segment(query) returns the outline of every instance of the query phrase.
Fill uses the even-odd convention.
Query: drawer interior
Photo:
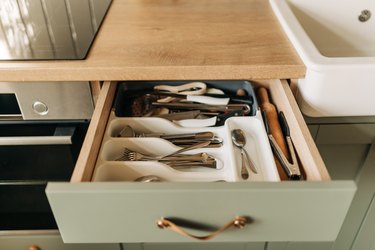
[[[120,110],[116,109],[112,109],[114,102],[119,101],[119,95],[116,96],[117,83],[113,82],[106,82],[103,87],[99,97],[92,121],[83,147],[71,180],[73,182],[81,182],[101,180],[102,181],[111,180],[111,176],[114,176],[113,181],[122,179],[117,177],[121,174],[121,164],[117,163],[113,164],[108,163],[114,163],[105,157],[107,148],[124,147],[124,145],[131,144],[132,139],[123,139],[113,138],[113,130],[118,130],[118,124],[137,123],[137,119],[127,118],[120,118],[117,116],[124,116],[130,112],[128,108],[117,104],[116,107],[124,107]],[[287,119],[290,130],[291,136],[300,164],[305,175],[305,179],[309,181],[319,181],[330,180],[330,177],[311,136],[295,101],[287,82],[278,80],[267,80],[263,81],[252,81],[254,88],[262,87],[266,87],[271,95],[272,101],[277,107],[278,111],[282,111]],[[98,178],[94,178],[95,167],[105,165],[104,170],[100,173]],[[129,180],[134,179],[138,176],[133,171],[129,171],[129,178],[126,178],[126,170],[124,180]],[[158,142],[152,139],[142,138],[137,141],[143,140],[145,144],[154,143],[156,146]],[[220,127],[215,127],[210,130],[217,131],[227,137],[229,132],[220,132]],[[191,174],[192,178],[187,178],[187,181],[200,181],[200,178],[195,178]],[[218,175],[211,180],[221,180],[223,176]],[[137,168],[137,163],[130,163],[132,169]],[[154,122],[158,123],[157,117],[148,123]],[[259,116],[260,112],[258,110],[253,117]],[[225,87],[225,82],[221,82],[219,86]],[[133,86],[138,83],[135,82],[126,86]],[[238,180],[234,177],[228,181],[235,181]],[[146,85],[141,88],[151,88]],[[121,153],[117,148],[117,155]],[[150,164],[146,162],[141,165],[145,165]],[[229,150],[234,150],[232,145]],[[200,131],[198,128],[192,131]],[[162,122],[161,127],[165,126]],[[106,148],[101,147],[105,144]],[[177,82],[178,85],[183,82]]]

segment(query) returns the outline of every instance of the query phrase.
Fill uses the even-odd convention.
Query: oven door
[[[84,120],[74,121],[40,121],[36,122],[20,121],[2,121],[0,124],[0,201],[0,230],[33,230],[56,229],[57,227],[45,194],[45,187],[48,181],[65,181],[69,180],[79,153],[88,125],[88,121]]]

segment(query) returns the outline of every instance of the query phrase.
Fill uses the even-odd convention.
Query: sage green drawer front
[[[212,240],[217,242],[292,241],[332,241],[336,238],[352,200],[356,188],[354,183],[350,181],[334,181],[330,182],[294,182],[272,183],[49,183],[46,190],[47,195],[64,241],[68,243],[161,242],[192,242],[193,240],[166,229],[159,229],[156,225],[156,220],[165,217],[175,217],[220,227],[237,216],[244,216],[251,217],[252,221],[243,229],[232,228],[222,233]],[[199,235],[208,234],[201,231],[189,231]]]
[[[205,242],[203,243],[199,243],[193,242],[195,243],[150,243],[142,244],[144,248],[136,250],[265,250],[266,242],[241,243],[209,243]],[[130,249],[125,249],[128,250]]]
[[[16,235],[14,236],[0,236],[0,250],[26,250],[30,249],[49,250],[120,250],[120,244],[64,244],[60,236],[58,235]]]

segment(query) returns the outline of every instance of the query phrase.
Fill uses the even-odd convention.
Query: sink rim
[[[375,57],[328,57],[321,54],[296,17],[287,2],[289,0],[269,0],[271,7],[284,31],[298,53],[305,65],[313,69],[318,70],[322,69],[326,70],[331,68],[333,69],[337,69],[337,67],[346,68],[360,68],[369,67],[375,69]]]

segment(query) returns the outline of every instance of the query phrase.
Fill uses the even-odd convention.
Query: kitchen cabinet
[[[355,180],[357,187],[357,191],[342,228],[337,239],[332,245],[332,250],[355,249],[356,244],[360,245],[364,247],[363,243],[355,243],[358,242],[367,242],[364,239],[366,234],[371,233],[364,223],[368,215],[368,211],[375,192],[373,184],[373,180],[375,176],[375,171],[374,167],[375,163],[374,148],[375,130],[374,117],[353,117],[351,118],[306,118],[311,133],[315,135],[315,141],[320,152],[333,179],[340,179]]]
[[[34,235],[19,234],[21,235],[4,236],[4,235],[0,237],[0,249],[5,250],[60,250],[115,250],[120,250],[120,244],[64,244],[61,238],[58,233],[50,233],[46,234]]]
[[[258,243],[187,243],[183,244],[163,243],[146,243],[139,246],[139,249],[130,249],[133,250],[173,250],[177,249],[182,250],[188,250],[192,249],[199,250],[251,250],[264,250],[265,244],[263,241]]]
[[[374,198],[375,190],[373,186],[373,180],[375,176],[375,157],[374,142],[375,134],[374,117],[346,118],[314,118],[306,117],[306,119],[310,132],[313,137],[331,175],[332,179],[355,180],[357,185],[357,192],[336,241],[330,242],[269,242],[267,250],[317,249],[337,250],[368,249],[373,249],[374,245],[373,233],[374,231]]]
[[[355,179],[365,160],[369,151],[372,141],[375,136],[375,124],[359,123],[344,123],[340,124],[334,123],[336,124],[323,124],[319,125],[319,131],[316,136],[315,140],[319,150],[330,172],[333,179]]]
[[[331,180],[286,82],[278,80],[261,81],[264,79],[304,78],[305,67],[283,33],[267,2],[262,0],[229,0],[177,1],[161,0],[156,3],[152,1],[114,1],[86,60],[80,61],[0,62],[1,77],[3,81],[51,81],[71,81],[92,80],[103,81],[201,79],[249,79],[269,87],[278,106],[286,114],[298,155],[308,174],[308,181],[275,183],[202,183],[194,185],[186,184],[162,183],[158,185],[137,183],[91,183],[91,176],[112,104],[115,87],[113,83],[105,82],[101,91],[81,155],[70,183],[50,183],[47,192],[60,228],[64,242],[168,242],[175,243],[191,241],[166,230],[156,228],[155,220],[163,216],[177,215],[203,222],[221,225],[238,215],[249,215],[255,220],[240,232],[230,231],[217,238],[216,242],[225,241],[243,246],[241,242],[253,241],[245,247],[257,247],[258,242],[273,241],[334,241],[338,233],[356,189],[353,181]]]
[[[375,200],[373,196],[373,198],[370,206],[363,221],[362,225],[357,235],[353,245],[352,250],[373,250],[375,247],[375,240],[373,236],[373,232],[375,231]]]
[[[264,249],[267,250],[315,250],[317,249],[322,250],[331,250],[333,243],[334,242],[270,242],[268,243],[267,244],[267,248]]]
[[[362,232],[363,233],[366,229],[366,227],[362,228],[364,218],[369,207],[373,196],[375,192],[373,181],[375,174],[375,170],[374,166],[375,162],[375,158],[374,141],[372,141],[362,165],[360,170],[355,179],[357,186],[358,190],[354,198],[351,206],[342,228],[334,245],[333,249],[350,249],[350,248],[354,241],[355,243],[358,232]]]

